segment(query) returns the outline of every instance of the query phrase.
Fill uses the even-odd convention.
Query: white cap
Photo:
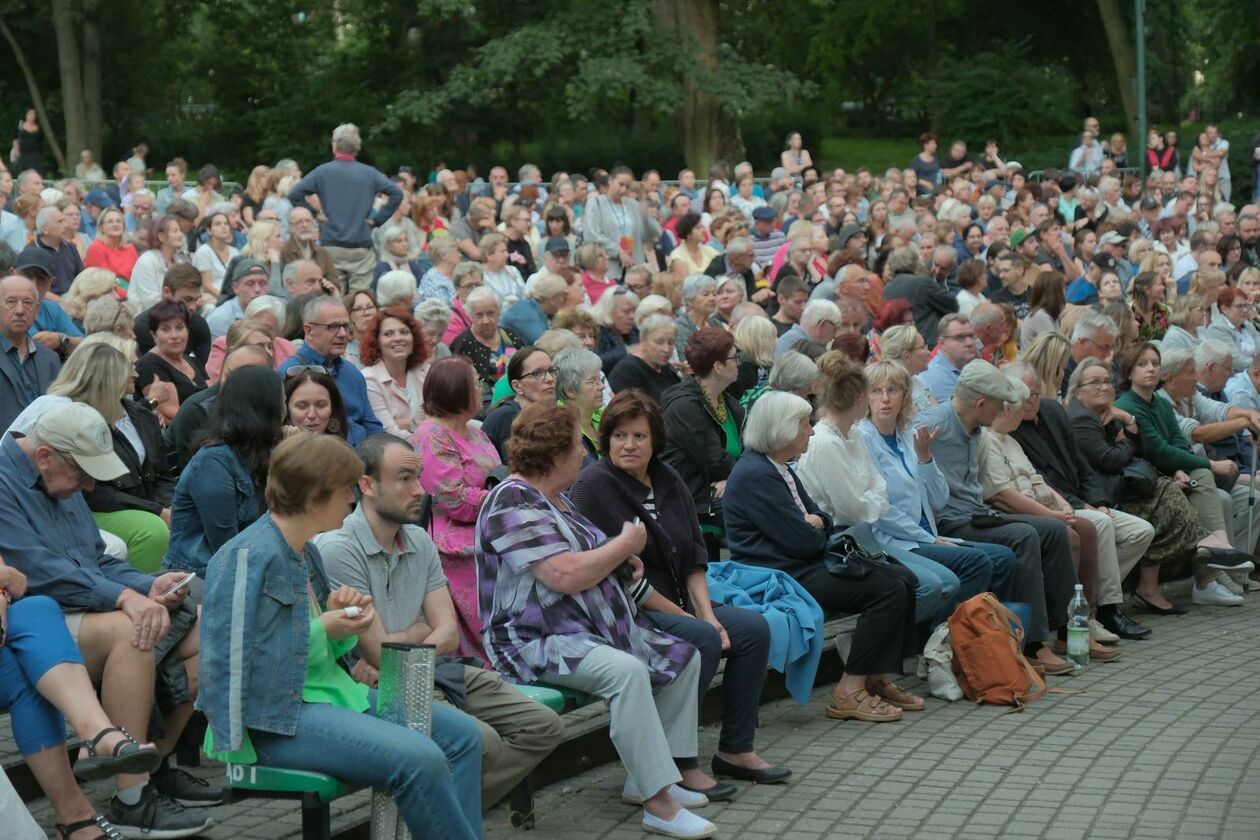
[[[39,417],[30,432],[39,442],[72,459],[86,474],[99,481],[110,481],[128,473],[127,468],[113,450],[113,440],[107,423],[95,409],[83,403],[74,402],[51,409]]]

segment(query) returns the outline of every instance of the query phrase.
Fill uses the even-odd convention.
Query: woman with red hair
[[[910,303],[904,299],[891,299],[883,302],[875,316],[872,327],[866,336],[871,356],[880,356],[880,338],[885,330],[890,327],[905,324],[914,324]]]
[[[422,396],[424,379],[429,367],[430,353],[419,322],[403,308],[386,308],[377,313],[369,323],[361,339],[360,353],[370,406],[388,433],[407,439],[418,424],[425,419]]]

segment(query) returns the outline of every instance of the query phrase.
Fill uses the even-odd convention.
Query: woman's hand
[[[804,516],[804,520],[813,527],[819,530],[824,530],[826,526],[824,521],[818,514],[808,514]]]
[[[319,616],[319,620],[329,638],[333,640],[342,640],[359,634],[367,630],[370,626],[374,617],[374,610],[369,606],[356,617],[352,618],[347,616],[343,608],[330,609]]]
[[[632,572],[631,583],[637,582],[643,578],[645,572],[645,568],[642,560],[637,554],[633,554],[628,557],[626,562],[631,566]]]
[[[173,384],[168,382],[161,381],[155,373],[151,383],[142,389],[142,393],[147,399],[162,403],[173,397],[177,395]]]
[[[646,527],[640,522],[625,522],[621,533],[617,538],[624,543],[627,555],[633,557],[642,551],[646,543]],[[639,565],[641,571],[642,565],[640,560]]]
[[[726,485],[726,480],[720,480],[722,481],[713,482],[711,485],[714,497],[719,499],[723,497]]]
[[[287,439],[297,434],[302,430],[298,427],[294,425],[284,425],[282,428],[282,438]]]
[[[414,431],[412,418],[409,416],[395,416],[394,419],[396,425],[407,431]]]
[[[1190,479],[1187,473],[1179,469],[1172,477],[1182,491],[1189,489],[1190,483]]]
[[[940,426],[934,427],[930,429],[926,426],[922,426],[916,429],[914,436],[914,446],[918,461],[924,463],[930,461],[932,457],[930,449],[931,444],[937,437],[941,430]]]
[[[372,604],[372,596],[361,593],[356,589],[346,584],[331,592],[327,600],[326,608],[330,610],[344,608],[348,606],[354,606],[365,609]]]
[[[704,621],[715,629],[719,634],[721,641],[721,651],[728,651],[731,647],[728,634],[724,627],[714,614],[710,613],[707,617],[703,618]]]

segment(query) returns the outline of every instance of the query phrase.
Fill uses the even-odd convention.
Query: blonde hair
[[[230,353],[242,345],[246,338],[252,333],[260,333],[273,342],[275,337],[274,332],[266,322],[247,318],[233,322],[229,327],[226,334],[226,352]],[[270,355],[273,347],[269,344],[264,350]]]
[[[97,410],[111,427],[124,417],[122,401],[132,369],[131,359],[110,341],[98,340],[90,343],[85,339],[68,360],[48,389],[48,394],[67,397],[73,401],[83,403]],[[110,333],[99,333],[92,336],[107,336],[118,338]]]
[[[656,314],[673,316],[674,312],[673,306],[669,299],[661,295],[653,293],[646,296],[641,300],[636,308],[635,319],[636,325],[641,327],[646,318]]]
[[[866,365],[867,390],[885,382],[902,391],[902,401],[896,420],[897,428],[906,428],[917,410],[912,397],[912,381],[908,370],[898,361],[887,359],[881,359]]]
[[[113,332],[120,326],[124,324],[134,331],[132,319],[134,317],[130,308],[115,296],[100,296],[87,304],[82,320],[85,334],[91,334],[101,332]]]
[[[1188,325],[1197,320],[1201,321],[1204,302],[1203,297],[1193,292],[1189,292],[1185,295],[1180,296],[1173,305],[1168,319],[1170,325],[1174,325],[1188,330]]]
[[[1066,362],[1071,350],[1071,342],[1058,331],[1048,331],[1039,335],[1023,352],[1019,358],[1036,372],[1043,393],[1047,398],[1056,399],[1058,395],[1055,379],[1061,369],[1065,369]]]
[[[734,337],[736,348],[750,357],[758,366],[767,367],[774,365],[774,349],[777,338],[777,331],[769,318],[759,317],[746,317],[735,326]]]
[[[256,220],[249,231],[245,245],[240,252],[240,256],[253,258],[264,261],[268,261],[267,248],[267,241],[271,235],[278,227],[278,222],[268,219]]]
[[[112,292],[117,288],[116,275],[106,268],[95,267],[84,269],[74,279],[68,291],[61,299],[61,306],[71,318],[80,320],[85,316],[87,303]]]
[[[893,361],[900,363],[904,356],[915,348],[919,335],[916,325],[899,324],[886,328],[880,336],[880,358],[884,360]]]

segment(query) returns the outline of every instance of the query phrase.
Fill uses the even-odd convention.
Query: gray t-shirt
[[[371,597],[386,633],[396,633],[424,620],[423,599],[429,592],[447,586],[437,550],[425,530],[413,525],[401,525],[396,543],[390,553],[381,548],[360,507],[344,519],[343,528],[317,536],[315,543],[322,557],[327,575],[333,587],[348,585]]]
[[[949,486],[949,498],[937,516],[941,524],[969,522],[972,514],[986,509],[980,478],[980,430],[968,435],[950,401],[945,401],[915,416],[915,426],[940,427],[940,432],[931,445],[931,453]]]

